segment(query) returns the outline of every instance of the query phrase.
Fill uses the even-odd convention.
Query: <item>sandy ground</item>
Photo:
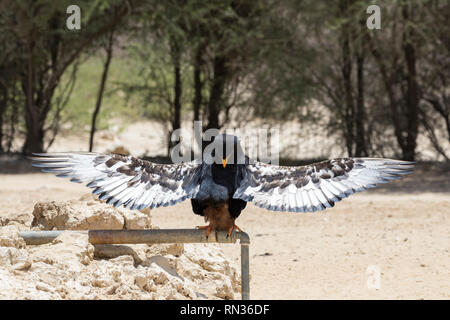
[[[448,168],[435,169],[433,165],[419,166],[418,172],[401,181],[355,195],[339,203],[333,208],[320,213],[272,213],[249,204],[236,223],[249,234],[252,239],[250,268],[251,276],[251,298],[256,299],[450,299],[450,172]],[[3,201],[0,211],[0,219],[16,220],[29,226],[34,202],[46,200],[65,200],[74,199],[86,193],[87,188],[47,174],[37,173],[20,173],[10,174],[0,173],[0,196]],[[188,228],[204,224],[202,218],[193,214],[188,201],[173,207],[152,210],[152,223],[162,228]],[[229,245],[223,244],[227,256],[238,262],[240,258],[239,244]]]

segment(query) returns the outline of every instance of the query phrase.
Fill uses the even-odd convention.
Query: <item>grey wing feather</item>
[[[41,168],[42,172],[56,173],[58,177],[70,178],[70,181],[79,183],[87,182],[87,186],[94,189],[93,193],[98,195],[100,199],[116,207],[122,205],[127,208],[134,209],[154,208],[162,206],[173,205],[188,198],[194,197],[198,189],[201,163],[195,161],[179,164],[157,164],[129,156],[114,154],[109,155],[94,153],[44,153],[42,154],[34,154],[31,158],[33,166]]]
[[[258,162],[248,165],[245,175],[239,187],[232,197],[252,202],[257,206],[275,211],[308,212],[313,212],[333,207],[335,203],[356,192],[360,192],[373,187],[381,183],[385,183],[402,178],[405,175],[413,172],[414,162],[377,158],[338,158],[305,166],[291,167],[276,166]]]

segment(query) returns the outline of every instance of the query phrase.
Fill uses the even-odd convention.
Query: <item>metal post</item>
[[[249,300],[250,298],[250,289],[249,285],[250,281],[249,277],[249,245],[250,244],[246,243],[245,244],[241,243],[241,290],[242,300]]]
[[[90,244],[129,244],[152,243],[234,243],[239,239],[241,247],[241,280],[242,300],[249,300],[249,249],[250,239],[247,233],[233,231],[229,238],[225,231],[212,232],[207,239],[205,231],[196,229],[154,229],[152,230],[108,230],[68,231],[64,230],[52,231],[30,231],[20,232],[20,236],[24,239],[27,245],[36,245],[48,243],[52,241],[63,232],[74,232],[88,234]]]

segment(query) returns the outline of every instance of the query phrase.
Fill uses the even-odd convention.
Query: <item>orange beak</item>
[[[227,164],[228,158],[229,160],[230,155],[229,155],[224,159],[222,160],[223,168],[225,168]]]

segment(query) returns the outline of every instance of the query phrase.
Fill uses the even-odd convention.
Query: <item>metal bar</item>
[[[24,239],[27,245],[36,245],[48,243],[52,241],[63,232],[76,232],[87,233],[90,244],[127,244],[150,243],[234,243],[239,240],[241,247],[241,281],[242,299],[246,300],[250,299],[249,292],[249,249],[250,239],[247,233],[233,231],[229,238],[225,231],[212,232],[207,239],[205,231],[196,229],[154,229],[150,230],[101,230],[75,231],[71,230],[45,231],[30,231],[20,232],[20,236]]]
[[[93,244],[121,244],[152,243],[231,243],[235,243],[238,239],[242,243],[248,243],[250,242],[248,234],[241,232],[234,232],[228,237],[225,231],[212,232],[207,239],[205,231],[196,229],[155,229],[153,230],[89,230],[89,241]]]
[[[242,300],[249,300],[250,298],[250,289],[249,285],[250,281],[249,270],[249,245],[248,243],[244,244],[241,243],[241,290]]]

